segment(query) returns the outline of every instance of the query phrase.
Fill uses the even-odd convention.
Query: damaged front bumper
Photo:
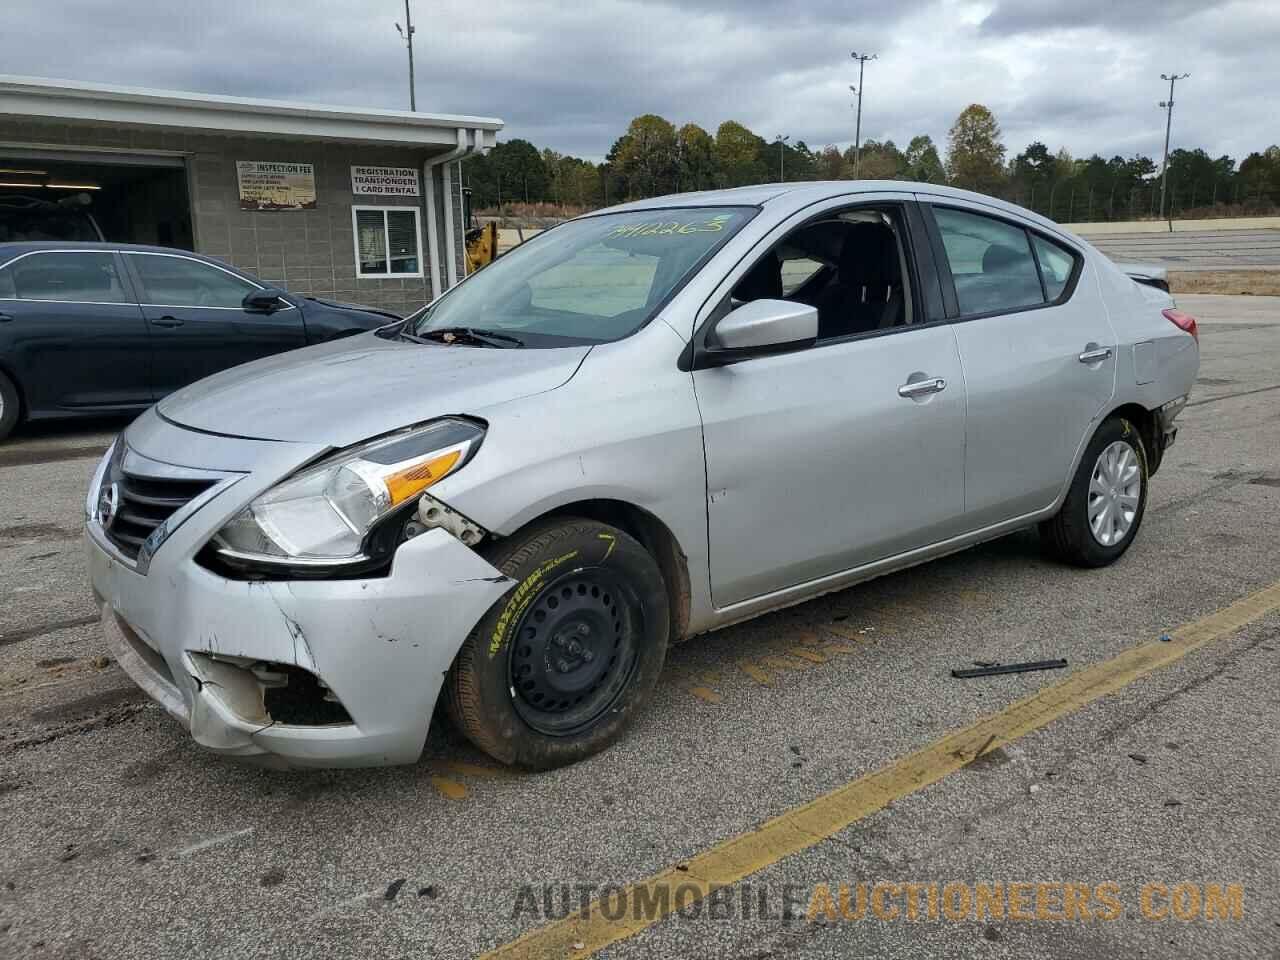
[[[420,756],[441,685],[459,647],[486,610],[511,588],[512,582],[446,529],[431,529],[400,545],[387,576],[331,581],[239,581],[221,577],[193,560],[198,544],[184,527],[186,545],[166,543],[143,576],[117,555],[93,519],[87,524],[87,549],[93,589],[101,609],[103,633],[121,667],[156,701],[188,728],[199,745],[219,753],[288,766],[372,766],[414,762]],[[272,715],[272,690],[311,677],[321,709],[313,723],[291,710],[288,723]]]

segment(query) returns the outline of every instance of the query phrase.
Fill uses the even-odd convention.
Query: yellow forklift
[[[496,221],[491,221],[483,225],[479,224],[472,211],[472,188],[464,187],[463,192],[465,221],[467,225],[465,236],[465,247],[468,274],[475,272],[496,259],[498,255],[498,229]]]

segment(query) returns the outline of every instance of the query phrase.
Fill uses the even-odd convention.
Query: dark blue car
[[[28,242],[0,244],[0,440],[20,421],[124,413],[143,409],[172,391],[211,374],[260,357],[383,326],[399,318],[391,314],[294,295],[268,286],[221,262],[186,251],[158,247],[105,243]]]

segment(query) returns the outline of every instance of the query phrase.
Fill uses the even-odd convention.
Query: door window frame
[[[1060,306],[1070,300],[1076,290],[1084,265],[1084,253],[1073,245],[1043,230],[994,209],[985,209],[949,201],[937,202],[921,198],[919,204],[935,262],[948,318],[958,323],[998,316],[1007,316]],[[935,208],[948,210],[993,220],[1022,232],[1036,270],[1044,302],[1040,303],[966,314],[961,312],[955,286],[954,277],[934,212]],[[1031,239],[1035,235],[1069,253],[1074,261],[1072,271],[1062,291],[1057,298],[1048,301],[1043,269]]]
[[[893,192],[880,194],[852,194],[820,200],[794,213],[754,243],[728,271],[699,309],[694,334],[679,358],[678,367],[684,372],[764,359],[764,355],[710,363],[704,359],[707,338],[716,323],[731,311],[730,295],[734,288],[764,256],[768,255],[790,234],[813,223],[851,210],[896,207],[900,215],[912,308],[922,318],[920,322],[834,337],[790,349],[771,352],[768,356],[818,349],[885,336],[897,335],[948,323],[951,319],[945,314],[940,272],[935,263],[936,258],[918,202],[913,195]]]
[[[421,207],[409,204],[393,205],[357,205],[353,204],[351,208],[353,235],[353,249],[356,275],[356,279],[421,279],[425,277],[426,256],[422,242],[422,220]],[[387,211],[409,211],[414,214],[417,249],[418,271],[409,273],[391,272],[390,230]],[[374,211],[383,213],[384,251],[386,255],[387,271],[378,273],[366,273],[361,270],[361,260],[358,215],[362,211]]]
[[[8,270],[13,264],[30,257],[54,254],[73,254],[78,255],[95,254],[99,255],[106,254],[113,258],[118,279],[120,280],[125,299],[117,301],[63,300],[23,297],[0,297],[0,302],[53,303],[104,306],[139,306],[137,287],[132,274],[117,249],[77,248],[31,250],[11,258],[0,265],[0,271]]]

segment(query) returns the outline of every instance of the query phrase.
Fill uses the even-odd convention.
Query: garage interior
[[[181,157],[66,152],[6,151],[0,147],[0,242],[15,240],[76,241],[102,239],[111,242],[150,244],[194,250],[191,208],[185,164]],[[60,207],[60,215],[52,216],[50,204]]]

